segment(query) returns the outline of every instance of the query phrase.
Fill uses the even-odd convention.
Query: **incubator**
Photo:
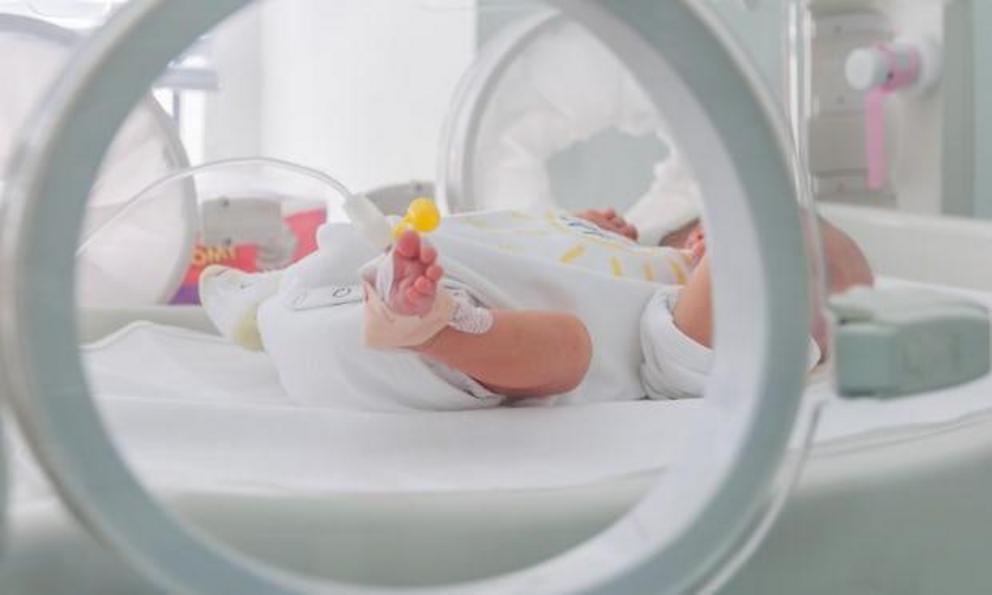
[[[970,552],[991,512],[974,497],[992,489],[977,470],[988,460],[989,285],[981,255],[992,239],[987,223],[933,217],[962,170],[944,153],[922,174],[923,154],[902,149],[915,113],[931,135],[954,135],[961,123],[951,108],[959,79],[925,76],[930,93],[902,97],[895,85],[864,104],[860,94],[886,80],[894,28],[930,24],[932,6],[919,14],[899,0],[858,8],[831,2],[558,1],[135,0],[71,13],[58,1],[24,16],[0,17],[0,42],[39,59],[37,86],[17,97],[0,214],[0,386],[9,406],[7,537],[0,583],[3,592],[495,592],[836,592],[877,584],[885,592],[956,582],[966,589],[985,569]],[[590,303],[609,311],[598,328],[632,326],[657,286],[632,260],[702,225],[713,272],[714,350],[702,400],[561,399],[560,404],[457,411],[374,411],[298,400],[268,353],[246,351],[219,336],[199,304],[198,275],[215,263],[278,280],[336,244],[328,231],[350,223],[374,255],[409,227],[433,239],[453,220],[487,235],[501,231],[473,213],[501,211],[516,234],[540,236],[550,221],[576,242],[556,260],[570,271],[601,266],[612,288],[596,295],[555,294],[577,312]],[[830,251],[821,249],[820,215],[855,238],[879,277],[876,289],[829,297]],[[637,226],[640,243],[617,239],[566,213],[611,206]],[[740,48],[740,35],[773,23],[789,53],[757,57]],[[926,579],[910,572],[936,547],[928,533],[953,530],[958,545]],[[946,31],[918,31],[946,62],[961,48],[943,48]],[[936,498],[962,510],[944,519],[924,513]],[[964,10],[951,2],[940,20],[952,31]],[[835,323],[821,341],[810,340],[818,320]],[[853,55],[846,82],[841,59],[859,48],[882,56]],[[889,117],[882,141],[865,121]],[[539,278],[525,292],[560,291]],[[757,70],[780,59],[788,74]],[[932,184],[927,211],[917,179]],[[594,264],[593,243],[613,256]],[[89,24],[72,33],[65,27],[85,16]],[[380,371],[401,383],[403,368]],[[845,110],[824,101],[844,96]],[[857,148],[836,157],[829,147]]]

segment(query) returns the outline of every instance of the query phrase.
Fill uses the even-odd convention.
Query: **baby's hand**
[[[604,210],[586,210],[576,213],[577,217],[588,221],[605,230],[622,235],[634,241],[638,240],[638,230],[634,226],[630,224],[612,208]]]
[[[701,225],[697,224],[690,232],[685,241],[684,249],[690,251],[693,265],[696,266],[706,254],[706,245],[705,234]]]
[[[398,314],[408,316],[414,315],[421,316],[429,312],[435,300],[438,282],[443,275],[443,269],[437,262],[437,250],[425,241],[414,231],[406,230],[396,242],[392,256],[394,269],[393,281],[389,296],[385,296],[388,307]]]

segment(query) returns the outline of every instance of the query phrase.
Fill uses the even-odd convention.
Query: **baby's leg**
[[[592,351],[591,341],[583,323],[574,315],[551,312],[493,310],[493,325],[487,332],[479,334],[463,332],[449,326],[413,350],[464,373],[493,391],[511,397],[528,397],[557,395],[573,389],[582,381],[590,363]],[[383,297],[395,312],[408,315],[418,315],[430,311],[437,294],[437,286],[444,272],[437,260],[437,251],[413,232],[406,232],[398,241],[393,254],[393,278],[389,295]]]
[[[231,267],[213,265],[202,271],[199,280],[199,294],[201,303],[211,321],[220,334],[243,348],[254,351],[261,351],[263,347],[257,324],[257,310],[261,303],[275,294],[279,288],[282,274],[280,271],[267,273],[247,273]]]
[[[218,331],[233,342],[249,350],[262,350],[263,346],[257,323],[257,311],[261,303],[277,293],[285,280],[298,287],[308,289],[320,287],[358,284],[358,268],[376,256],[377,252],[358,233],[352,225],[344,223],[327,223],[318,230],[318,250],[283,271],[260,273],[247,273],[228,267],[216,266],[208,267],[200,276],[199,291],[202,305]]]

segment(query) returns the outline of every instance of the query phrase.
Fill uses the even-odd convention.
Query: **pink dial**
[[[888,181],[889,158],[887,153],[885,107],[888,96],[900,90],[916,85],[920,78],[922,60],[919,49],[907,44],[879,44],[872,47],[855,50],[848,59],[846,67],[847,80],[857,89],[866,91],[865,118],[865,136],[868,171],[867,187],[872,190],[879,190],[885,187]]]

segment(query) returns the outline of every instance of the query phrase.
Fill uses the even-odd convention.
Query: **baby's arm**
[[[589,209],[575,213],[575,216],[590,222],[602,229],[608,231],[624,236],[633,241],[637,241],[639,233],[636,227],[628,222],[612,208],[604,210]]]
[[[699,344],[708,348],[712,347],[713,324],[712,315],[712,290],[709,259],[706,254],[705,234],[700,222],[696,221],[675,233],[681,237],[670,239],[678,241],[677,246],[690,251],[695,266],[686,285],[683,289],[672,313],[674,323],[679,330]],[[662,245],[667,244],[663,238]]]
[[[693,250],[694,257],[700,255],[700,261],[682,292],[673,312],[675,324],[683,333],[702,345],[711,348],[713,331],[712,312],[712,295],[709,260],[705,255],[705,239],[700,227],[687,241],[687,247]],[[829,295],[842,293],[856,286],[873,286],[874,276],[867,259],[857,243],[841,230],[820,218],[819,223],[826,269]],[[826,323],[819,298],[811,302],[812,335],[823,354],[827,354],[829,347],[827,338]]]
[[[464,373],[497,393],[512,397],[537,397],[557,395],[574,389],[584,378],[591,359],[592,347],[588,333],[583,323],[573,315],[538,311],[493,311],[494,324],[488,332],[481,334],[464,333],[449,327],[414,349],[423,354]]]
[[[680,295],[673,312],[673,317],[676,327],[696,342],[708,348],[712,347],[713,324],[712,315],[712,292],[709,260],[708,256],[702,256],[698,266],[694,270]]]

